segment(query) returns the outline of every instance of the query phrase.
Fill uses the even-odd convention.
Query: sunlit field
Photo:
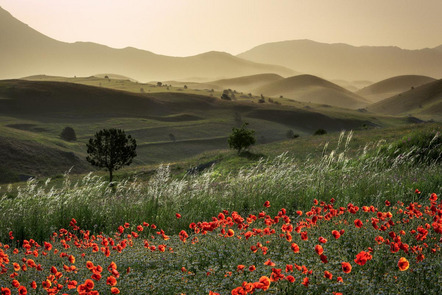
[[[213,168],[201,174],[179,178],[173,177],[168,166],[161,166],[149,181],[130,179],[116,183],[112,188],[100,177],[89,174],[74,184],[66,174],[64,186],[53,188],[49,179],[44,185],[31,180],[19,189],[16,196],[5,194],[1,202],[0,238],[1,294],[295,294],[437,294],[441,292],[442,255],[441,144],[439,131],[432,129],[410,135],[389,145],[374,142],[361,148],[359,154],[349,155],[348,148],[353,133],[341,133],[337,146],[317,159],[296,160],[284,154],[274,158],[260,161],[235,173],[223,173]]]

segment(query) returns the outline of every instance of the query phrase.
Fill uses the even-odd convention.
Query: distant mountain
[[[442,119],[442,79],[440,79],[423,85],[386,99],[369,106],[368,109],[373,112],[391,115],[411,115],[415,116],[424,115],[428,117],[434,117],[435,120]]]
[[[312,75],[300,75],[287,78],[281,79],[263,86],[256,89],[254,93],[262,94],[268,96],[282,96],[304,102],[309,102],[319,104],[324,104],[353,109],[360,108],[365,106],[369,103],[365,99],[335,84],[328,81]]]
[[[159,55],[146,51],[133,48],[115,49],[100,44],[84,42],[66,43],[49,38],[16,19],[4,9],[0,8],[0,79],[9,78],[16,78],[39,74],[59,76],[89,76],[99,73],[115,73],[133,78],[139,81],[185,79],[192,77],[197,77],[208,80],[257,74],[262,73],[275,73],[285,76],[294,75],[293,71],[283,67],[252,62],[221,52],[209,52],[194,56],[186,57],[175,57]]]
[[[373,102],[377,102],[389,97],[393,96],[411,89],[436,80],[436,79],[429,77],[425,76],[413,75],[405,75],[401,76],[398,76],[383,80],[366,87],[356,92],[357,94],[362,96],[368,99]]]
[[[307,73],[330,79],[359,80],[368,80],[377,81],[399,75],[424,75],[438,78],[442,78],[442,53],[441,46],[431,49],[407,50],[396,47],[385,47],[365,46],[357,47],[345,44],[328,44],[305,40],[293,40],[260,45],[236,56],[256,62],[267,63],[286,66],[300,72]]]

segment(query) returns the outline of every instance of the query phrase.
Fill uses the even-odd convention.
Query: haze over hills
[[[324,104],[341,107],[353,109],[364,107],[370,103],[363,98],[333,83],[312,75],[299,75],[287,78],[281,79],[263,86],[256,89],[254,93],[261,93],[267,96],[281,96],[294,99],[299,101],[320,104]]]
[[[373,112],[394,115],[410,115],[429,118],[428,119],[440,120],[442,117],[442,79],[441,79],[420,86],[402,93],[383,100],[369,106],[368,110]]]
[[[227,53],[217,52],[210,52],[188,57],[174,57],[155,54],[150,52],[133,48],[116,49],[94,43],[85,42],[65,43],[50,38],[29,27],[13,17],[10,13],[0,7],[0,75],[0,79],[21,77],[39,74],[62,76],[88,76],[98,73],[115,73],[133,78],[140,81],[182,79],[193,77],[198,77],[207,81],[227,77],[232,77],[264,73],[275,73],[285,76],[291,75],[295,72],[282,66],[267,65],[253,62],[236,57]]]
[[[407,50],[396,47],[387,47],[365,46],[357,47],[345,44],[328,44],[305,40],[294,40],[262,44],[236,56],[256,62],[267,63],[286,66],[300,72],[316,75],[327,79],[362,80],[368,80],[377,81],[391,77],[406,74],[431,76],[437,78],[442,78],[442,46],[431,49]]]
[[[373,102],[377,102],[387,98],[406,91],[411,89],[436,80],[431,77],[415,75],[402,75],[383,80],[363,88],[357,91],[356,93],[368,99]]]

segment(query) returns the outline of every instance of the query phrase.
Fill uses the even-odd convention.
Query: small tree
[[[66,141],[76,141],[76,134],[73,128],[71,127],[65,127],[62,131],[60,135],[61,138]]]
[[[255,132],[254,130],[247,129],[247,127],[248,123],[244,123],[241,128],[232,128],[232,133],[229,138],[228,141],[229,147],[237,150],[239,155],[243,150],[249,149],[248,148],[248,147],[256,143],[255,134],[254,136]]]
[[[87,151],[88,155],[86,159],[94,166],[105,168],[109,171],[109,182],[112,182],[113,176],[113,171],[117,170],[126,165],[130,165],[134,157],[136,157],[136,140],[129,135],[127,137],[123,130],[119,129],[103,129],[96,133],[94,137],[90,139],[87,145]]]

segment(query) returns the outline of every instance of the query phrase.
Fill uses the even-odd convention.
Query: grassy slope
[[[393,115],[411,115],[428,119],[432,118],[435,120],[440,120],[442,112],[442,80],[437,80],[407,91],[376,103],[368,107],[368,110],[375,112]]]
[[[269,103],[260,104],[254,103],[254,99],[242,99],[235,101],[226,101],[205,95],[197,95],[198,91],[191,90],[172,92],[165,87],[151,87],[157,92],[139,93],[139,84],[125,80],[110,80],[91,77],[74,79],[77,83],[14,80],[0,81],[0,123],[3,141],[11,143],[1,145],[6,154],[11,152],[9,146],[25,146],[28,151],[59,149],[59,162],[66,164],[55,169],[56,165],[47,165],[46,161],[32,159],[31,152],[20,158],[20,162],[8,161],[3,170],[12,171],[14,175],[23,174],[38,176],[47,176],[64,172],[74,165],[79,173],[88,167],[85,161],[85,143],[98,130],[111,127],[124,129],[136,138],[139,146],[134,165],[148,165],[164,162],[175,162],[206,151],[227,148],[227,139],[232,127],[245,121],[250,123],[250,127],[256,130],[257,139],[259,144],[284,140],[289,129],[301,135],[310,134],[318,128],[324,128],[330,131],[338,131],[342,129],[356,129],[362,126],[390,126],[404,124],[405,120],[342,109],[295,102],[287,99],[279,99],[280,105]],[[59,135],[62,129],[67,126],[73,127],[77,134],[78,142],[71,144],[60,140]],[[109,83],[108,88],[85,86],[80,83]],[[67,162],[65,152],[73,152],[75,161]],[[36,164],[43,167],[31,169],[28,162]],[[174,134],[175,142],[171,140],[170,134]],[[41,79],[58,79],[46,76]],[[33,142],[38,142],[38,147],[33,147]],[[52,173],[47,166],[54,167]],[[125,88],[134,92],[120,90]],[[59,81],[67,78],[58,78]]]
[[[428,83],[435,81],[436,79],[429,77],[425,76],[413,75],[404,75],[402,76],[398,76],[383,80],[363,88],[356,92],[357,94],[362,96],[368,99],[374,103],[409,90],[422,85]]]
[[[365,106],[369,103],[365,99],[335,84],[312,75],[300,75],[273,82],[258,88],[253,92],[271,96],[280,96],[280,95],[305,102],[311,102],[319,104],[326,104],[334,106],[351,108],[352,109],[360,108]]]

